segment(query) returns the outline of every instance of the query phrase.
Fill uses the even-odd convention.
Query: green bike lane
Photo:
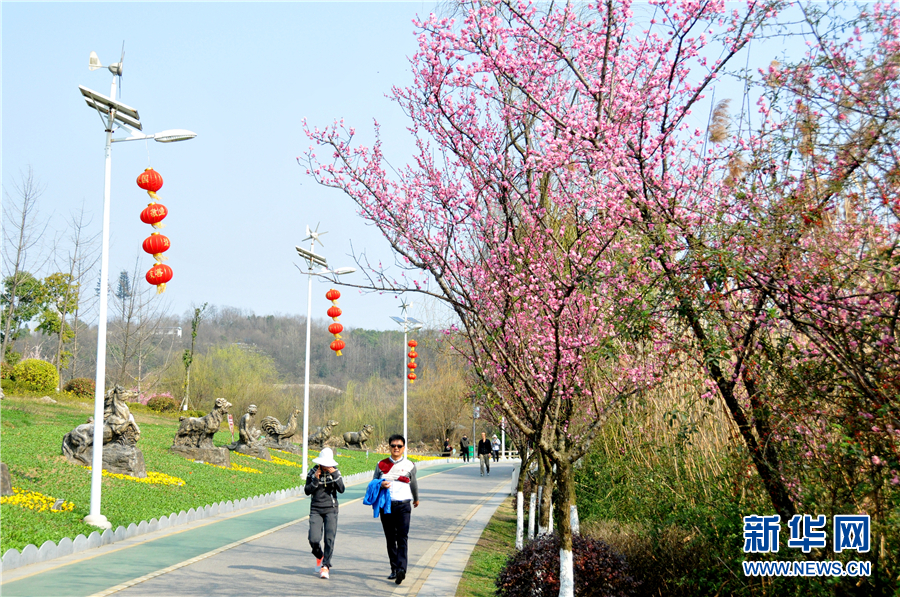
[[[108,591],[124,589],[136,580],[150,578],[259,538],[305,520],[309,514],[309,499],[304,498],[290,498],[281,503],[257,507],[218,516],[98,548],[29,567],[33,572],[29,574],[29,570],[13,570],[4,577],[14,576],[14,580],[4,581],[0,587],[0,595],[12,597],[67,596],[84,597]],[[417,476],[421,480],[433,475],[464,466],[456,462],[420,468]],[[367,482],[360,482],[348,487],[340,500],[342,504],[364,497]]]

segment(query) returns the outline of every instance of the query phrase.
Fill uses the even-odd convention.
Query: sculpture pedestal
[[[296,445],[291,442],[277,442],[269,440],[264,442],[264,445],[268,448],[292,453],[298,455],[302,455],[302,447]]]
[[[105,444],[102,453],[103,469],[116,474],[121,474],[139,478],[147,477],[143,454],[136,446],[117,444]],[[82,466],[92,466],[92,458],[93,446],[85,446],[77,455],[64,452],[68,462]]]
[[[272,459],[267,448],[264,446],[259,445],[255,446],[250,446],[243,443],[238,442],[226,446],[227,449],[249,456],[269,461],[273,460]]]
[[[128,475],[134,477],[143,478],[147,477],[142,451],[134,446],[130,446],[118,444],[108,444],[103,446],[103,468],[109,472]]]
[[[168,451],[188,459],[211,464],[228,468],[230,467],[230,454],[228,450],[224,448],[198,448],[182,446],[171,446]]]

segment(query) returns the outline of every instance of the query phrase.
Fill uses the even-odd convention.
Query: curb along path
[[[174,529],[165,529],[85,552],[3,573],[3,596],[78,595],[243,595],[276,593],[289,595],[342,594],[401,595],[452,595],[470,553],[498,504],[507,496],[514,463],[497,463],[494,477],[479,478],[477,465],[453,463],[424,467],[419,471],[421,506],[413,512],[410,536],[410,567],[405,584],[398,586],[386,580],[388,563],[380,521],[372,517],[372,508],[361,504],[369,476],[347,489],[341,500],[341,514],[331,582],[314,576],[313,561],[306,538],[309,501],[302,497],[200,520]]]

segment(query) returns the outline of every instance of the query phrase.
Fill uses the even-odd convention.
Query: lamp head
[[[166,143],[182,141],[193,139],[197,135],[194,132],[183,129],[172,129],[156,133],[153,137],[157,142]]]
[[[356,271],[355,268],[351,267],[344,267],[340,268],[334,269],[332,273],[338,275],[343,275],[353,273]]]

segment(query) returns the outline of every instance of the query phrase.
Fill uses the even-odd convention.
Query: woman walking
[[[338,508],[337,493],[345,492],[345,485],[330,448],[323,448],[317,458],[312,461],[316,465],[308,473],[304,490],[305,494],[311,496],[308,539],[316,560],[316,569],[322,579],[328,579],[332,564],[331,559],[333,553],[338,521]],[[324,538],[324,550],[322,544]]]

